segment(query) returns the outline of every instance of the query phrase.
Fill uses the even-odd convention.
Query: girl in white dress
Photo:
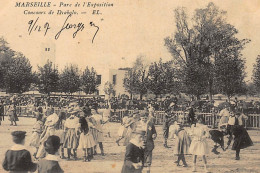
[[[93,137],[92,133],[90,132],[90,128],[91,128],[94,126],[90,123],[89,118],[90,117],[84,118],[86,117],[80,117],[80,129],[81,133],[80,135],[79,146],[78,148],[83,150],[84,154],[83,159],[84,162],[89,161],[93,158],[93,151],[92,149],[96,144]],[[86,155],[87,152],[87,157]]]
[[[210,172],[207,170],[207,166],[206,155],[209,154],[209,148],[208,144],[206,140],[209,136],[209,132],[207,126],[203,124],[203,118],[202,116],[198,116],[197,118],[198,120],[195,126],[193,124],[191,131],[191,133],[193,137],[190,147],[190,153],[193,154],[193,172],[196,172],[196,162],[197,156],[202,156],[204,164],[204,168],[205,172]]]

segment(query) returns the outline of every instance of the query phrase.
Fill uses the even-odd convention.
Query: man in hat
[[[126,148],[124,163],[121,173],[142,173],[142,171],[144,164],[144,136],[146,132],[145,131],[139,130],[140,131],[135,131],[133,134],[133,136]]]
[[[137,124],[136,131],[140,131],[140,129],[145,131],[146,133],[144,139],[145,143],[144,156],[144,167],[146,167],[147,171],[147,173],[150,173],[150,168],[152,161],[152,152],[154,148],[154,141],[157,136],[156,130],[154,124],[150,121],[148,121],[148,113],[146,112],[142,112],[140,116],[140,120]]]
[[[25,149],[24,145],[25,141],[26,132],[24,131],[15,131],[10,134],[12,134],[13,142],[16,144],[10,148],[12,149],[7,150],[6,154],[5,155],[4,161],[2,165],[3,167],[6,171],[15,172],[35,172],[37,168],[37,164],[33,163],[31,157],[31,155],[29,151]]]
[[[168,137],[169,133],[169,128],[171,119],[170,118],[168,114],[170,114],[170,110],[167,110],[164,116],[163,129],[164,144],[164,146],[165,148],[171,148],[169,147],[168,147],[167,142]]]

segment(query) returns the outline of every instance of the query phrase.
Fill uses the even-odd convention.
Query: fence
[[[196,112],[197,116],[199,114],[203,116],[207,125],[213,127],[217,127],[220,118],[221,118],[218,114],[210,113],[202,113]],[[248,114],[248,119],[245,123],[246,127],[260,129],[260,114]],[[121,122],[123,116],[129,114],[133,113],[133,110],[132,110],[119,109],[114,112],[112,112],[112,115],[110,120],[113,122]],[[36,108],[32,107],[24,106],[18,106],[17,105],[16,110],[18,116],[25,116],[32,117],[34,116],[34,112]],[[163,124],[165,112],[163,111],[155,111],[154,116],[155,120],[154,121],[156,125],[158,125]],[[180,122],[185,123],[183,124],[187,123],[188,119],[188,112],[180,111],[175,111],[174,113]],[[60,113],[61,109],[56,107],[54,107],[54,112],[58,114]],[[138,111],[141,112],[142,110]]]
[[[201,115],[203,116],[205,120],[205,124],[213,128],[218,126],[218,123],[221,117],[216,113],[204,113],[196,112],[196,115]],[[255,128],[260,129],[260,114],[248,114],[248,120],[244,122],[245,126],[249,128]],[[134,111],[132,110],[117,110],[111,114],[115,116],[116,117],[110,120],[116,122],[121,122],[122,117],[128,113],[129,114],[130,114]],[[186,123],[188,122],[188,112],[180,111],[175,111],[174,114],[175,115],[177,116],[179,122]],[[154,118],[155,116],[155,124],[158,125],[162,124],[164,122],[164,118],[165,112],[163,111],[155,111]]]

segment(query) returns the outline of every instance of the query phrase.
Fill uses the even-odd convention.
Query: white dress
[[[91,148],[95,146],[96,144],[96,143],[90,130],[90,127],[93,127],[93,125],[89,120],[89,118],[86,118],[87,123],[88,121],[89,130],[87,134],[83,134],[85,133],[83,131],[80,135],[79,144],[78,148],[81,149]]]
[[[193,125],[192,128],[191,133],[193,137],[190,147],[190,153],[194,155],[198,155],[201,156],[209,154],[209,148],[208,143],[206,139],[209,135],[209,133],[208,129],[206,125],[200,124],[197,123],[195,128]]]

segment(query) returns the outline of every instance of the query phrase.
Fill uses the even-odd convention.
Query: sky
[[[213,2],[222,10],[227,11],[227,21],[238,29],[237,37],[241,39],[246,38],[250,39],[251,41],[242,52],[246,61],[247,81],[251,79],[252,71],[257,55],[260,55],[260,0],[217,0],[213,1],[201,0],[166,0],[162,1],[140,0],[119,0],[107,1],[113,3],[113,7],[87,8],[85,7],[59,7],[60,3],[72,3],[72,6],[78,1],[82,6],[85,1],[59,0],[50,0],[52,4],[52,8],[31,8],[15,7],[16,2],[27,2],[25,1],[1,0],[0,5],[0,37],[3,36],[13,50],[21,52],[29,59],[35,71],[38,65],[43,65],[48,58],[55,62],[60,69],[71,63],[76,64],[83,69],[87,66],[92,66],[98,70],[104,70],[110,68],[128,67],[132,65],[136,58],[141,55],[145,56],[147,63],[157,61],[161,58],[166,61],[172,58],[164,44],[164,38],[168,36],[173,36],[175,29],[174,15],[173,10],[178,7],[186,7],[190,19],[196,8],[205,8],[209,2]],[[74,10],[78,12],[78,15],[73,15],[68,19],[67,23],[84,23],[84,30],[78,32],[75,38],[73,38],[74,29],[62,31],[60,37],[56,41],[55,36],[62,27],[68,15],[46,15],[25,15],[23,10],[36,11],[41,11]],[[45,37],[43,31],[40,32],[32,31],[30,36],[28,31],[29,27],[28,21],[32,20],[34,21],[39,17],[37,24],[43,27],[47,21],[50,27]],[[100,28],[92,43],[93,37],[96,31],[95,27],[89,25],[90,21]],[[103,14],[97,15],[92,15],[93,10],[99,10]],[[97,3],[108,2],[96,0],[87,2]],[[45,48],[50,48],[50,51],[45,51]],[[86,14],[81,14],[81,12],[86,12]]]

